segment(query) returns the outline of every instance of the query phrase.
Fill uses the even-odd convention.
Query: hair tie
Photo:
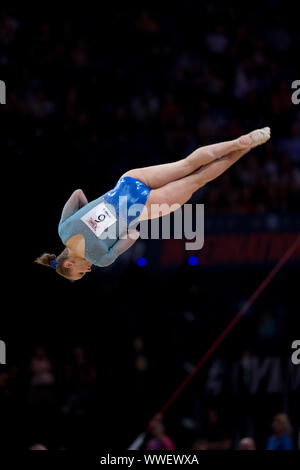
[[[53,259],[50,265],[51,268],[56,269],[57,260],[55,259]]]

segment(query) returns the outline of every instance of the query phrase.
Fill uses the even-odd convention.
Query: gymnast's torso
[[[76,251],[82,255],[85,259],[95,265],[103,267],[112,264],[118,256],[133,244],[131,240],[120,239],[121,236],[127,233],[128,227],[135,228],[139,222],[139,216],[148,198],[150,190],[146,184],[139,180],[128,176],[125,176],[120,178],[114,188],[98,198],[80,207],[75,197],[73,202],[71,198],[66,204],[62,213],[58,228],[59,235],[63,243],[67,246],[76,245]]]

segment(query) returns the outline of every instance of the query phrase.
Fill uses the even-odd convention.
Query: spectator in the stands
[[[246,438],[242,438],[239,443],[238,450],[256,450],[256,444],[254,439],[250,437],[244,437]]]
[[[232,444],[232,440],[229,435],[225,427],[220,418],[218,411],[214,408],[210,408],[207,412],[207,417],[206,424],[203,429],[200,438],[195,441],[193,448],[195,450],[226,450],[231,449]]]
[[[289,417],[286,413],[279,413],[274,416],[271,427],[272,429],[272,435],[268,439],[266,447],[266,450],[293,450],[293,442],[291,438],[292,429]]]
[[[152,438],[149,439],[146,443],[146,450],[175,450],[175,445],[172,439],[166,434],[164,425],[160,419],[154,418],[150,423],[148,427],[148,431],[152,434]]]

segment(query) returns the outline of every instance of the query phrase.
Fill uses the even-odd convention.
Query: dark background
[[[0,11],[1,80],[6,81],[6,105],[1,105],[3,233],[3,301],[0,337],[7,345],[7,365],[0,366],[2,445],[20,449],[41,441],[51,448],[127,448],[188,373],[186,363],[195,364],[276,263],[263,254],[259,262],[249,262],[241,256],[233,263],[213,261],[207,266],[201,264],[190,267],[187,255],[179,266],[150,266],[160,242],[138,242],[149,262],[144,268],[137,265],[138,250],[104,270],[96,269],[81,281],[73,284],[33,262],[43,251],[59,254],[63,248],[56,231],[63,205],[73,191],[80,187],[91,201],[113,187],[122,173],[132,168],[176,161],[200,146],[233,138],[259,127],[271,126],[272,141],[254,150],[222,176],[194,195],[192,202],[205,203],[205,216],[214,223],[221,217],[241,220],[238,232],[249,235],[260,230],[245,228],[257,217],[267,221],[270,214],[276,217],[278,227],[266,229],[267,233],[298,235],[299,224],[300,152],[300,106],[293,105],[291,83],[299,77],[300,34],[294,9],[276,1],[252,2],[245,11],[241,2],[237,7],[224,2],[193,1],[176,2],[110,2],[61,4],[58,9],[48,2],[32,7],[11,2]],[[273,356],[289,362],[292,341],[299,338],[299,253],[285,266],[216,353],[217,357],[238,361],[247,351],[262,358]],[[166,414],[166,427],[177,448],[190,448],[202,429],[202,416],[210,405],[224,411],[225,431],[238,438],[239,409],[250,414],[258,447],[263,449],[270,434],[270,423],[275,412],[286,411],[292,420],[295,446],[299,423],[299,394],[258,395],[247,401],[228,392],[214,399],[203,391],[208,363]],[[48,364],[52,364],[52,384],[41,389],[34,385],[30,365],[38,346],[45,348]],[[183,424],[187,415],[195,422],[192,431]],[[288,249],[286,241],[278,253]],[[213,233],[223,234],[221,227]]]

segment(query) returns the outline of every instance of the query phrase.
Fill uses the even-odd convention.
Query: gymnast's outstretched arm
[[[61,216],[61,220],[63,220],[71,216],[72,215],[82,207],[88,203],[88,201],[85,195],[81,189],[78,189],[73,192],[71,196],[66,203],[63,209]]]
[[[105,266],[107,266],[113,263],[118,257],[119,256],[133,245],[139,237],[139,233],[136,229],[128,231],[130,236],[126,238],[122,239],[118,239],[116,243],[112,246],[106,254],[102,255],[98,263],[98,265]]]

